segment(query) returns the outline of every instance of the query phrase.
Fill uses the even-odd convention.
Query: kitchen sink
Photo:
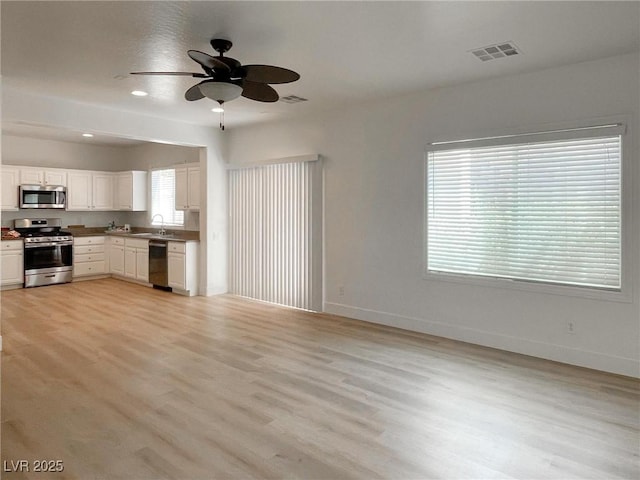
[[[175,235],[173,234],[162,234],[151,232],[145,232],[141,233],[136,233],[130,234],[131,236],[150,237],[167,238],[171,238]]]

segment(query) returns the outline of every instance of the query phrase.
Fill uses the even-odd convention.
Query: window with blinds
[[[151,211],[152,225],[161,225],[160,219],[154,216],[158,214],[162,216],[165,226],[182,226],[184,223],[184,212],[175,209],[175,169],[165,169],[153,170],[151,176]]]
[[[607,126],[528,135],[431,145],[426,158],[426,198],[427,206],[426,267],[428,272],[442,272],[616,290],[621,289],[621,135],[623,125]]]
[[[296,161],[251,167],[237,167],[229,170],[229,251],[230,293],[297,308],[318,311],[322,310],[322,165],[316,155],[313,161]]]

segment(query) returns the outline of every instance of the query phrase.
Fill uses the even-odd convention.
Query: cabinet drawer
[[[122,237],[118,237],[115,236],[111,237],[111,244],[114,245],[120,245],[124,246],[125,244],[125,239]]]
[[[74,257],[74,263],[82,263],[100,261],[105,261],[105,256],[104,252],[97,252],[99,253],[75,254]]]
[[[79,263],[74,265],[74,269],[73,274],[75,276],[90,275],[105,274],[105,261],[92,261],[94,262]]]
[[[186,251],[186,243],[182,242],[168,242],[168,250],[169,252],[180,253],[185,253]]]
[[[74,245],[74,254],[79,255],[87,254],[98,253],[104,252],[104,244],[97,244],[95,245]]]
[[[1,247],[2,251],[18,251],[23,249],[23,240],[9,240],[5,241],[1,241]]]
[[[74,237],[74,246],[94,245],[98,245],[100,244],[104,245],[105,240],[104,236],[94,236],[90,237]]]
[[[148,249],[148,240],[142,239],[136,239],[126,238],[125,241],[125,246],[129,248]]]

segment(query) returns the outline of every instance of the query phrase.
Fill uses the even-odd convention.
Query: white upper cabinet
[[[114,174],[110,172],[97,172],[78,170],[74,170],[68,172],[67,205],[67,210],[73,211],[92,210],[113,210],[113,194]]]
[[[188,201],[189,209],[195,210],[199,210],[200,206],[200,171],[199,166],[195,167],[188,167]]]
[[[41,167],[20,167],[20,184],[37,185],[58,185],[67,186],[67,171],[64,169],[45,169]]]
[[[69,171],[68,176],[67,201],[67,210],[75,211],[88,210],[92,210],[92,173],[89,171]]]
[[[19,210],[19,198],[18,191],[20,183],[20,168],[13,166],[2,166],[1,171],[1,209],[5,211],[15,210]]]
[[[66,170],[58,169],[53,170],[44,170],[44,181],[45,185],[58,185],[67,186],[67,174]]]
[[[114,199],[114,209],[118,210],[135,211],[143,211],[147,210],[147,172],[143,171],[130,171],[117,173],[115,178]]]
[[[200,171],[199,164],[189,164],[179,166],[175,168],[175,206],[176,210],[199,210],[200,206]]]
[[[94,172],[92,175],[92,195],[93,203],[92,210],[113,210],[114,174],[109,172]]]

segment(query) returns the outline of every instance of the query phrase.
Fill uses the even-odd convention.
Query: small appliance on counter
[[[73,267],[73,237],[71,233],[61,230],[61,219],[57,218],[47,219],[14,219],[14,229],[24,237],[24,288],[31,287],[71,282]]]

